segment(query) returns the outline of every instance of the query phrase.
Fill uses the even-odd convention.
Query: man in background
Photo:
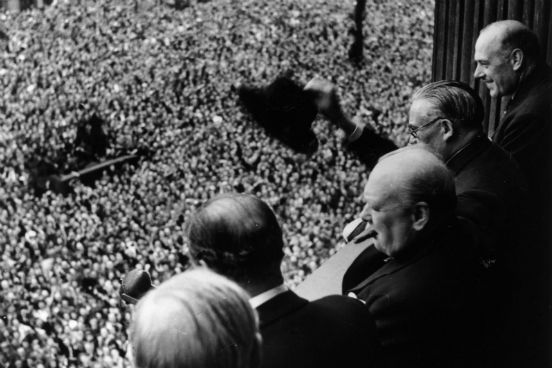
[[[506,98],[502,117],[493,137],[494,142],[512,154],[526,176],[532,191],[536,190],[540,195],[550,194],[550,170],[552,137],[551,133],[552,117],[552,71],[545,61],[540,49],[537,37],[532,31],[520,22],[512,20],[505,20],[492,23],[482,29],[476,43],[474,57],[477,64],[474,76],[486,85],[492,98]]]
[[[492,98],[502,98],[503,110],[500,122],[493,136],[493,141],[512,155],[519,165],[527,180],[529,188],[527,226],[523,226],[525,250],[519,255],[520,273],[516,292],[520,301],[520,309],[517,317],[520,322],[520,329],[511,334],[526,337],[512,344],[509,350],[521,351],[517,365],[532,367],[549,366],[552,361],[550,346],[552,339],[551,319],[552,305],[550,296],[552,287],[550,268],[552,264],[552,71],[545,62],[536,34],[523,24],[514,20],[505,20],[492,23],[482,29],[476,42],[474,58],[477,65],[474,76],[485,84]]]
[[[225,194],[209,200],[192,216],[187,225],[190,255],[194,263],[203,265],[235,281],[251,295],[250,301],[259,314],[263,342],[262,367],[316,367],[354,366],[360,362],[367,367],[375,366],[377,350],[373,320],[361,302],[352,298],[336,295],[309,302],[301,298],[286,287],[280,268],[284,253],[284,246],[281,228],[272,209],[264,202],[252,195],[240,194]]]
[[[488,351],[487,360],[492,361],[505,354],[499,353],[506,343],[500,340],[512,323],[512,309],[515,303],[513,284],[521,273],[519,258],[521,252],[525,252],[523,232],[527,219],[527,188],[522,174],[510,155],[487,138],[483,131],[484,108],[481,100],[475,91],[462,82],[450,81],[439,81],[425,85],[414,93],[410,109],[408,128],[412,141],[422,143],[441,158],[454,176],[457,197],[456,216],[468,224],[480,263],[484,270],[485,298],[481,300],[481,315],[485,316],[484,320]],[[347,147],[371,168],[379,157],[395,147],[394,143],[365,126],[351,121],[341,109],[335,87],[327,81],[314,79],[306,86],[317,94],[319,110],[335,124],[348,133]],[[342,290],[346,291],[364,279],[373,267],[377,254],[373,248],[367,248],[353,263],[344,275]]]
[[[450,81],[438,81],[424,86],[414,93],[410,109],[408,128],[413,140],[423,143],[443,160],[454,175],[457,199],[456,215],[470,224],[481,263],[487,269],[493,269],[497,267],[511,276],[512,258],[519,246],[520,230],[524,227],[520,225],[520,214],[524,213],[526,186],[517,166],[506,152],[493,143],[485,136],[482,126],[484,111],[482,101],[472,88],[462,82]],[[353,152],[371,169],[381,156],[397,147],[393,142],[378,134],[368,127],[351,121],[341,108],[335,86],[328,81],[314,79],[305,87],[318,95],[317,103],[320,112],[348,134],[347,147]],[[359,280],[356,269],[363,266],[351,268],[345,276],[344,289]]]

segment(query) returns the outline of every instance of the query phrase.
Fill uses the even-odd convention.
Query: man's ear
[[[513,50],[512,51],[510,57],[510,63],[514,71],[518,71],[522,67],[524,58],[524,55],[522,50],[518,48],[517,48]]]
[[[208,268],[208,267],[204,260],[198,257],[190,257],[191,264],[194,268],[197,267],[201,267]]]
[[[426,227],[429,221],[430,217],[430,212],[429,205],[425,202],[419,202],[414,205],[413,214],[412,212],[413,220],[413,229],[419,231]]]
[[[195,266],[198,267],[209,268],[205,261],[201,259],[200,259],[195,262]]]
[[[454,125],[450,119],[444,119],[440,122],[441,126],[441,130],[445,141],[449,141],[453,137],[455,133],[454,129]]]

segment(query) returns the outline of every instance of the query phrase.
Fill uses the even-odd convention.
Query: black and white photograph
[[[552,2],[543,0],[0,0],[0,368],[552,368]]]

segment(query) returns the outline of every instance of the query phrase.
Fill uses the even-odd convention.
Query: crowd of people
[[[414,90],[430,79],[432,34],[432,2],[390,2],[368,1],[365,25],[365,62],[359,67],[347,61],[354,2],[300,1],[222,1],[199,3],[178,12],[161,4],[137,10],[131,1],[60,2],[44,9],[0,14],[1,25],[8,38],[0,41],[0,82],[2,93],[0,100],[0,240],[1,258],[0,325],[0,361],[11,367],[128,367],[125,357],[129,311],[117,297],[121,276],[139,264],[159,282],[185,270],[189,260],[183,225],[197,206],[220,192],[234,191],[254,193],[272,205],[282,224],[286,244],[283,271],[287,283],[294,286],[341,246],[340,234],[343,227],[362,207],[360,196],[368,171],[353,155],[344,150],[334,128],[320,118],[313,126],[321,145],[312,157],[296,153],[266,135],[237,102],[236,84],[265,85],[282,73],[293,72],[293,78],[304,83],[317,74],[331,79],[346,92],[342,104],[401,145],[408,139],[405,131],[409,101]],[[108,172],[92,187],[76,184],[72,193],[64,196],[49,192],[37,197],[27,187],[27,162],[37,157],[62,166],[68,142],[74,141],[77,122],[96,114],[106,121],[109,138],[108,158],[117,149],[152,149],[152,157],[112,174]]]

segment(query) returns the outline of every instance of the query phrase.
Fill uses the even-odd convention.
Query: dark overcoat
[[[259,315],[261,333],[263,341],[262,360],[262,368],[296,368],[353,367],[359,364],[364,367],[373,367],[377,366],[378,345],[375,338],[375,326],[367,308],[358,300],[347,297],[335,295],[309,302],[291,291],[286,291],[256,308]]]

